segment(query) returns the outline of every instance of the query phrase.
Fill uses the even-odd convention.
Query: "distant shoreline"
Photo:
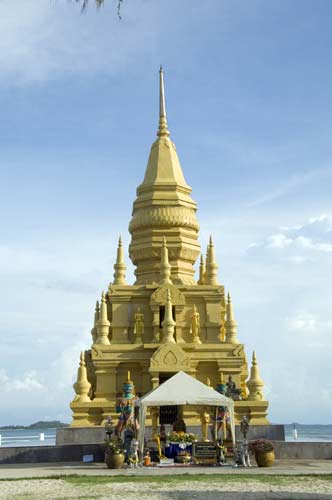
[[[39,429],[60,428],[67,427],[70,425],[69,424],[58,421],[41,421],[34,423],[27,426],[21,425],[12,425],[0,426],[0,430],[24,430]]]

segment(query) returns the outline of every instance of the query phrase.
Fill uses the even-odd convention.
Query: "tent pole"
[[[218,415],[218,408],[216,405],[215,410],[215,416],[214,433],[214,438],[216,442],[218,439],[218,434],[217,436],[218,430],[217,431],[218,427],[217,419]]]

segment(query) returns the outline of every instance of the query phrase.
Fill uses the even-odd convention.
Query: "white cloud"
[[[288,238],[283,234],[282,233],[278,233],[268,237],[267,240],[266,246],[268,247],[275,248],[284,248],[288,246],[292,243],[292,239]]]
[[[300,314],[287,320],[287,325],[290,330],[298,332],[311,333],[316,332],[318,328],[318,323],[317,319],[314,315],[310,314]]]
[[[11,393],[24,392],[41,391],[45,390],[45,386],[41,383],[40,378],[36,370],[31,370],[24,373],[21,378],[10,378],[5,370],[1,369],[0,372],[0,382],[1,388],[3,392]]]
[[[314,332],[316,339],[319,334],[321,337],[325,335],[330,335],[332,332],[332,321],[327,320],[312,313],[299,313],[292,317],[286,319],[288,329],[295,332],[313,334]]]
[[[275,250],[283,253],[278,254],[284,258],[286,250],[288,259],[296,263],[302,263],[308,258],[312,258],[332,253],[332,216],[325,214],[315,217],[311,217],[305,224],[288,227],[284,226],[280,227],[277,233],[267,236],[264,241],[252,243],[248,247],[248,252],[252,254],[261,252],[265,250]]]

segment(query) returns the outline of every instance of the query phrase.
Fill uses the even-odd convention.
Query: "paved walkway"
[[[85,475],[116,476],[120,475],[133,476],[175,475],[180,474],[248,474],[253,475],[257,474],[276,475],[299,475],[322,474],[332,474],[332,460],[317,461],[293,460],[276,460],[275,465],[270,468],[259,468],[255,466],[250,468],[233,468],[232,466],[216,467],[185,467],[181,466],[171,467],[145,467],[134,469],[108,470],[104,464],[60,463],[30,464],[0,465],[0,480],[6,479],[40,477],[49,477],[63,475]]]

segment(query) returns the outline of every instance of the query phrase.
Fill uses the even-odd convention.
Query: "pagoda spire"
[[[207,250],[206,267],[205,279],[205,283],[209,285],[218,285],[217,278],[217,273],[218,267],[216,262],[215,257],[214,245],[212,240],[212,236],[210,236],[210,238]]]
[[[163,237],[163,240],[161,250],[161,255],[160,276],[160,284],[163,285],[168,284],[172,284],[171,277],[171,266],[169,262],[168,255],[168,250],[165,237]]]
[[[199,273],[199,279],[197,283],[197,284],[202,285],[206,284],[205,283],[205,264],[203,255],[202,253],[200,258]]]
[[[102,294],[100,306],[99,321],[98,319],[97,327],[98,337],[96,343],[106,345],[110,344],[109,338],[108,337],[109,333],[110,323],[107,317],[107,306],[106,299],[104,291],[103,290]]]
[[[264,383],[260,376],[258,364],[255,351],[253,351],[251,371],[250,377],[248,381],[247,380],[247,385],[249,392],[248,400],[254,400],[259,401],[263,400],[263,396],[262,392],[264,385]]]
[[[127,285],[125,277],[126,273],[126,266],[124,260],[124,254],[121,236],[120,235],[119,239],[117,251],[117,255],[116,262],[114,266],[114,280],[113,284],[116,285]]]
[[[234,313],[233,306],[231,299],[230,293],[229,292],[227,297],[226,316],[226,322],[225,326],[226,330],[226,340],[225,338],[226,343],[238,344],[239,342],[238,338],[237,337],[237,323],[234,317]]]
[[[171,141],[167,123],[165,100],[164,75],[163,68],[159,70],[159,123],[156,140],[152,144],[143,182],[137,187],[137,196],[133,206],[132,217],[129,227],[131,235],[131,242],[129,246],[129,257],[136,268],[135,272],[137,285],[158,283],[160,278],[160,247],[164,235],[172,235],[171,240],[168,239],[168,247],[172,249],[172,284],[196,285],[194,265],[200,253],[200,246],[198,242],[199,225],[196,217],[197,203],[190,197],[191,189],[186,182],[178,156],[175,144]]]
[[[168,127],[166,112],[165,98],[164,81],[163,70],[162,66],[160,66],[159,75],[159,94],[160,92],[159,99],[159,125],[157,133],[157,137],[167,136],[167,138],[170,134]]]
[[[171,294],[169,289],[167,289],[167,297],[165,307],[165,317],[162,324],[163,334],[163,343],[167,343],[170,342],[174,343],[175,342],[174,337],[174,331],[176,324],[176,323],[173,318],[172,311],[172,309]]]
[[[81,403],[90,402],[91,400],[89,396],[89,392],[91,387],[91,385],[88,380],[87,376],[87,372],[85,360],[84,351],[82,351],[80,355],[80,362],[77,374],[77,379],[74,385],[73,385],[76,395],[73,402],[79,402]]]
[[[97,340],[98,335],[97,330],[97,324],[99,319],[99,315],[100,309],[99,302],[97,299],[96,304],[94,318],[94,325],[92,329],[91,328],[91,333],[93,341],[93,344],[95,344]]]

